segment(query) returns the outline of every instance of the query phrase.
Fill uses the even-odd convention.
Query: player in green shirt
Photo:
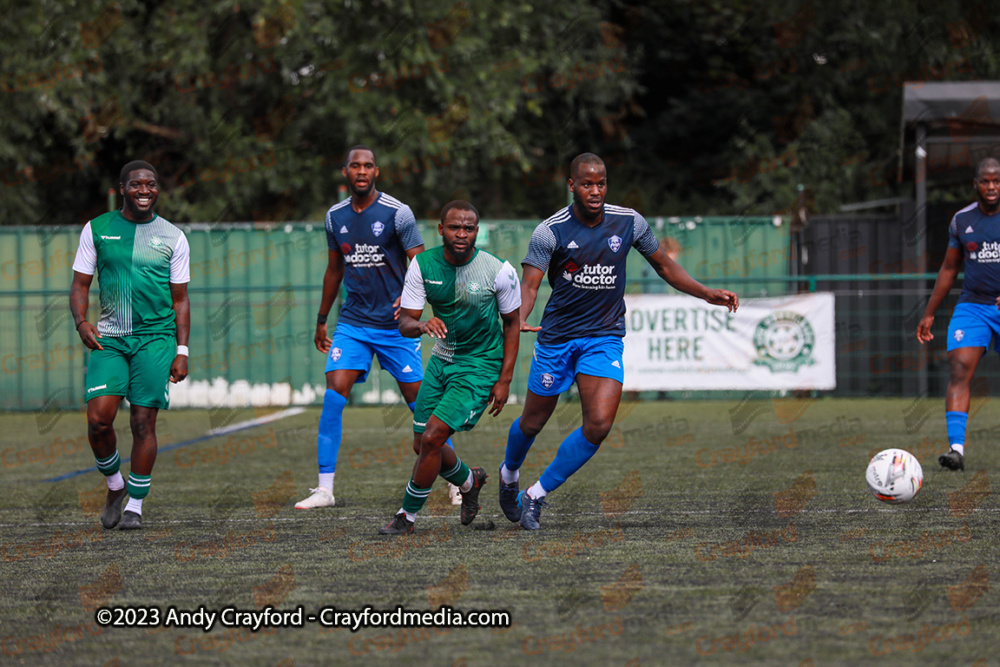
[[[419,454],[399,512],[378,532],[393,535],[412,533],[417,512],[423,507],[438,474],[462,489],[461,523],[468,526],[479,511],[478,495],[488,476],[482,467],[469,468],[445,442],[456,431],[471,430],[491,403],[490,415],[497,416],[507,402],[517,354],[520,325],[520,284],[515,270],[509,263],[475,247],[479,218],[477,210],[466,201],[451,201],[442,210],[439,230],[444,244],[415,256],[407,271],[400,306],[399,331],[406,337],[416,338],[425,333],[436,340],[417,398],[414,413],[414,448]],[[426,321],[420,320],[426,302],[432,306],[433,317]]]
[[[179,382],[187,376],[190,309],[186,286],[190,279],[188,242],[180,229],[152,212],[158,196],[156,168],[144,161],[131,161],[120,172],[120,191],[123,197],[123,208],[94,218],[83,228],[73,267],[74,273],[70,295],[70,308],[83,344],[91,350],[86,375],[88,437],[100,471],[105,475],[109,490],[100,523],[106,528],[141,529],[142,502],[148,493],[157,450],[155,427],[158,410],[169,406],[169,382]],[[123,396],[129,400],[133,440],[130,471],[127,486],[122,476],[113,423]],[[95,271],[99,279],[101,312],[97,326],[87,321],[89,292]],[[126,494],[130,499],[122,512]]]

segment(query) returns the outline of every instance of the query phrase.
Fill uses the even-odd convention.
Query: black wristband
[[[317,314],[317,324],[326,324],[328,319],[328,315]]]
[[[86,320],[81,320],[76,326],[76,330],[78,331],[80,325],[88,321]]]

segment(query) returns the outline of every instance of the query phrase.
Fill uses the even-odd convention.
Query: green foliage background
[[[159,212],[175,222],[319,219],[336,197],[346,148],[363,142],[375,147],[382,171],[379,187],[410,203],[418,217],[431,217],[449,198],[468,197],[489,217],[539,218],[566,202],[565,170],[570,158],[586,149],[602,154],[609,164],[612,200],[651,214],[768,214],[790,209],[803,189],[811,212],[835,212],[842,203],[908,193],[908,185],[896,183],[903,81],[996,79],[1000,65],[990,41],[999,21],[984,2],[903,0],[891,3],[737,0],[635,2],[587,0],[570,4],[465,0],[449,3],[396,0],[193,2],[35,0],[30,3],[3,2],[0,139],[0,224],[78,224],[107,208],[107,193],[124,161],[140,156],[158,165],[164,187]],[[967,182],[954,191],[969,195]]]

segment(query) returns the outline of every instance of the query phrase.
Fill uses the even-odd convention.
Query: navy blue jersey
[[[978,204],[974,203],[956,213],[949,226],[949,247],[962,250],[964,258],[964,275],[963,288],[959,301],[993,305],[1000,294],[1000,213],[989,215],[984,214]]]
[[[423,243],[413,213],[409,207],[385,193],[380,193],[375,201],[359,214],[351,208],[352,197],[330,208],[326,217],[326,230],[329,250],[342,253],[344,260],[344,284],[347,290],[347,296],[337,320],[357,326],[384,329],[396,329],[398,324],[393,315],[393,302],[400,296],[407,267],[406,251]]]
[[[527,254],[522,263],[547,271],[552,292],[544,311],[537,341],[543,344],[558,344],[582,337],[625,335],[625,303],[626,259],[630,248],[634,246],[645,256],[653,254],[658,247],[658,241],[644,218],[633,209],[605,204],[602,222],[594,227],[588,227],[575,217],[571,206],[559,211],[537,227],[530,240]]]

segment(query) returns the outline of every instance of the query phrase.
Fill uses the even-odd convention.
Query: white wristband
[[[184,345],[177,345],[177,355],[189,356],[189,350],[188,346]]]

